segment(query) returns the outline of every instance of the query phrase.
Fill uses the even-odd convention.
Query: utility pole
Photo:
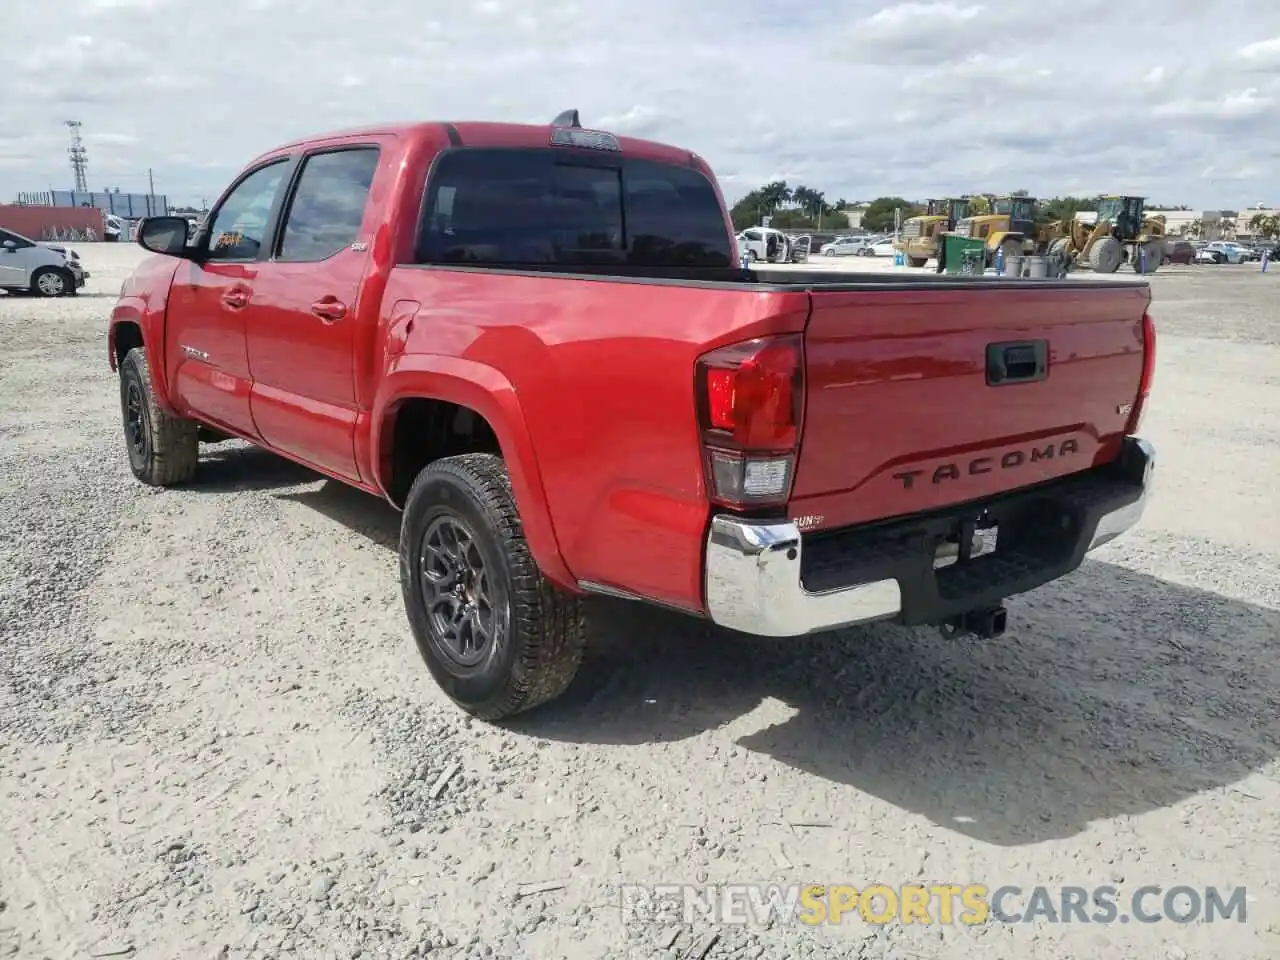
[[[75,184],[74,188],[77,192],[88,193],[87,180],[87,150],[84,145],[80,132],[82,124],[77,120],[70,120],[65,122],[71,132],[71,145],[68,150],[71,160]]]

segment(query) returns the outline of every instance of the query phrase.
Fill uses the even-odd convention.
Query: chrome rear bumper
[[[900,560],[893,566],[887,560],[881,577],[865,575],[876,565],[858,564],[864,574],[854,583],[812,592],[802,582],[803,537],[795,524],[788,521],[760,522],[720,514],[712,518],[706,544],[705,589],[708,615],[716,624],[746,633],[775,637],[797,636],[858,624],[899,618],[908,623],[941,622],[948,610],[963,610],[968,602],[975,608],[993,599],[1028,590],[1077,568],[1086,554],[1121,535],[1140,520],[1150,491],[1155,461],[1154,449],[1145,439],[1127,438],[1121,457],[1108,469],[1107,477],[1086,488],[1081,477],[1072,477],[1033,494],[1074,517],[1073,532],[1061,540],[1059,556],[1028,573],[1024,565],[1017,568],[1017,575],[980,584],[971,597],[950,595],[941,600],[932,555],[922,551],[905,572]],[[900,525],[905,529],[917,523],[910,518]],[[1016,492],[1011,498],[1030,496]]]

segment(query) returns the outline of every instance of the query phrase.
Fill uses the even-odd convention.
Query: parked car
[[[865,242],[859,250],[859,256],[892,257],[898,252],[894,244],[894,240],[892,236],[873,239]]]
[[[792,262],[805,259],[804,251],[798,249],[791,237],[783,231],[768,227],[755,227],[743,231],[737,235],[736,240],[739,252],[745,252],[751,262]]]
[[[549,126],[458,122],[382,127],[295,141],[253,159],[218,200],[194,245],[181,216],[144,220],[137,241],[152,253],[123,284],[105,339],[120,398],[125,454],[136,479],[155,486],[200,482],[200,438],[240,437],[400,507],[399,568],[407,621],[431,675],[461,709],[493,721],[559,696],[577,672],[586,640],[583,598],[594,593],[658,604],[740,632],[793,637],[881,619],[994,637],[1005,631],[1004,599],[1065,575],[1140,519],[1154,465],[1154,449],[1137,435],[1151,384],[1155,343],[1146,280],[1042,280],[1032,296],[992,277],[858,276],[740,268],[719,189],[708,164],[688,150],[581,128],[573,111]],[[1048,357],[1064,350],[1092,360],[1047,369]],[[944,325],[910,285],[946,302]]]
[[[1171,240],[1166,243],[1164,263],[1191,264],[1196,258],[1196,247],[1191,243],[1184,240]]]
[[[868,238],[860,236],[843,236],[823,245],[819,251],[821,255],[830,257],[856,255],[865,244]]]
[[[83,287],[90,274],[84,270],[77,254],[65,246],[38,242],[9,230],[0,229],[0,289],[13,293],[52,297],[75,294]]]
[[[1236,264],[1242,263],[1249,259],[1249,255],[1241,245],[1228,241],[1213,241],[1206,244],[1200,254],[1208,253],[1214,258],[1209,262]],[[1196,259],[1203,261],[1201,256]]]

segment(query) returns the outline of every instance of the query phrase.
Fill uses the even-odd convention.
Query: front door
[[[166,363],[174,401],[179,410],[200,420],[252,438],[257,438],[250,407],[251,383],[245,336],[246,313],[267,247],[270,224],[290,166],[286,157],[259,167],[237,182],[212,214],[202,245],[206,250],[195,260],[183,260],[172,281],[167,313]]]
[[[32,242],[21,236],[0,229],[0,287],[27,288],[30,283],[27,249],[35,245]]]
[[[305,157],[284,209],[276,254],[261,265],[254,286],[254,301],[248,312],[247,349],[253,384],[251,405],[253,418],[263,440],[273,447],[338,476],[359,481],[354,445],[358,407],[355,389],[356,301],[367,266],[373,226],[364,229],[365,209],[379,158],[378,147],[365,145],[323,150]]]

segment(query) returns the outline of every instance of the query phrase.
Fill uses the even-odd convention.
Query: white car
[[[862,236],[843,236],[823,245],[818,249],[821,255],[830,257],[839,256],[856,255],[869,238]]]
[[[0,229],[0,288],[12,293],[28,293],[40,296],[52,297],[75,294],[84,284],[89,275],[84,269],[75,253],[62,245],[39,243],[12,231]]]
[[[1214,241],[1205,245],[1197,254],[1197,260],[1201,262],[1212,262],[1237,264],[1245,262],[1250,256],[1249,252],[1237,243],[1226,241]]]
[[[801,259],[795,243],[782,230],[766,227],[754,227],[743,231],[736,236],[739,257],[745,254],[751,262],[786,262]]]
[[[884,237],[865,242],[859,251],[859,255],[879,257],[892,257],[898,252],[894,246],[894,239],[890,237]]]

